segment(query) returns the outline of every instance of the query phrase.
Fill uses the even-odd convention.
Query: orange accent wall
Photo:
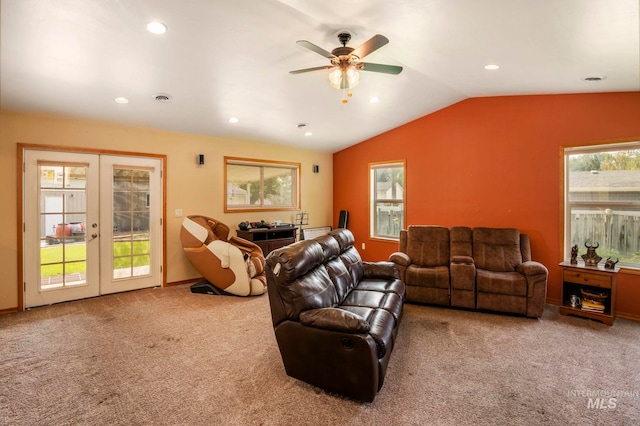
[[[533,258],[545,264],[549,270],[548,301],[557,304],[560,299],[561,273],[558,263],[562,261],[561,240],[561,163],[562,147],[640,139],[640,92],[470,98],[334,154],[333,205],[335,227],[340,209],[349,211],[348,227],[354,232],[357,247],[365,260],[385,260],[397,247],[397,243],[369,239],[368,180],[368,163],[406,159],[406,226],[415,224],[515,227],[530,235]],[[620,314],[640,319],[640,274],[621,273],[618,277],[617,307]],[[366,243],[366,249],[362,251],[361,243]]]

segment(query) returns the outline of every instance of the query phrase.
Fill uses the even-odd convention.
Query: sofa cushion
[[[338,299],[338,303],[342,302],[348,293],[353,288],[354,284],[353,278],[347,269],[341,258],[335,258],[325,263],[325,267],[331,280],[335,287]]]
[[[314,239],[322,248],[324,255],[325,261],[335,258],[340,252],[340,247],[337,240],[332,236],[327,234],[322,236],[317,237]]]
[[[449,274],[449,269],[447,266],[443,266],[427,268],[419,267],[412,265],[407,268],[405,279],[406,283],[404,284],[422,287],[443,288],[449,288],[450,282]]]
[[[306,273],[317,266],[322,264],[325,258],[322,246],[313,240],[303,240],[269,253],[266,261],[273,271],[278,283],[286,283]]]
[[[332,231],[327,235],[331,235],[339,244],[340,248],[340,252],[344,252],[349,248],[354,246],[355,238],[352,233],[348,230],[343,228],[338,228]]]
[[[298,319],[301,312],[312,309],[316,309],[326,307],[335,307],[338,303],[338,299],[335,287],[331,281],[325,268],[321,267],[317,267],[303,276],[289,283],[286,290],[281,291],[283,301],[287,311],[287,316],[291,319]]]
[[[390,353],[394,346],[395,328],[396,322],[392,314],[385,310],[359,306],[347,306],[342,308],[359,316],[364,318],[366,322],[370,325],[369,333],[376,343],[378,358],[383,358],[388,352]]]
[[[300,313],[307,310],[328,307],[335,307],[338,303],[338,298],[336,290],[323,264],[324,256],[321,245],[312,240],[305,240],[293,244],[287,247],[271,252],[266,261],[274,280],[270,285],[277,286],[287,318],[297,320]]]
[[[406,287],[404,283],[399,279],[394,280],[371,278],[365,278],[357,284],[357,289],[372,291],[377,291],[386,293],[391,292],[397,294],[400,298],[404,300],[406,293]]]
[[[525,277],[521,274],[517,272],[496,272],[484,270],[477,270],[476,280],[477,292],[480,293],[486,293],[499,294],[523,297],[527,295],[527,282]]]
[[[393,315],[394,320],[394,324],[398,324],[402,315],[403,301],[400,296],[394,293],[387,293],[375,291],[361,290],[357,287],[349,293],[345,299],[340,305],[340,307],[345,308],[351,306],[384,309]]]
[[[455,226],[450,229],[450,241],[451,255],[452,259],[458,256],[465,256],[470,258],[472,255],[472,232],[471,228],[463,226]]]
[[[357,283],[362,279],[364,275],[364,268],[362,260],[358,252],[354,247],[350,247],[339,255],[339,257],[343,262],[345,266],[351,275],[353,283]]]
[[[473,257],[477,268],[497,272],[511,272],[516,271],[517,266],[522,263],[522,256],[520,246],[520,234],[517,229],[509,228],[473,228]]]
[[[449,264],[450,249],[449,228],[438,226],[431,226],[413,225],[408,227],[407,234],[407,254],[411,259],[412,263],[421,266],[431,267],[436,266],[444,266]]]

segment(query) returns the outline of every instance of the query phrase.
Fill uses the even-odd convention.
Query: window
[[[564,258],[569,259],[572,245],[578,245],[578,258],[586,252],[585,244],[597,246],[597,254],[603,258],[601,265],[609,256],[613,260],[619,259],[618,266],[640,268],[640,142],[621,144],[565,149],[565,219]]]
[[[250,211],[299,210],[299,179],[300,163],[272,162],[259,160],[225,157],[225,212]]]
[[[404,227],[405,221],[405,161],[400,161],[385,163],[373,163],[369,165],[370,175],[370,231],[371,237],[398,240],[400,232]]]

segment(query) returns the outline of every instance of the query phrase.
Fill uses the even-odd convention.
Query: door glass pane
[[[86,188],[87,165],[62,165],[38,164],[39,181],[38,196],[39,200],[40,270],[40,290],[46,290],[62,288],[72,285],[86,285],[86,203],[87,199]]]
[[[133,269],[133,276],[139,276],[148,275],[150,272],[150,255],[144,255],[142,256],[134,256],[133,261],[135,266]]]
[[[149,203],[150,199],[150,172],[146,170],[115,168],[113,177],[113,279],[122,279],[137,276],[149,275],[151,262],[150,243]]]
[[[125,211],[129,211],[131,207],[131,191],[114,191],[113,198],[113,202],[114,210]]]

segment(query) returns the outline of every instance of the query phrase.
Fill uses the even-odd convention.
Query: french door
[[[155,158],[120,156],[25,149],[24,154],[24,227],[23,231],[25,298],[25,308],[96,296],[104,294],[162,285],[162,187],[161,180],[162,160]]]

